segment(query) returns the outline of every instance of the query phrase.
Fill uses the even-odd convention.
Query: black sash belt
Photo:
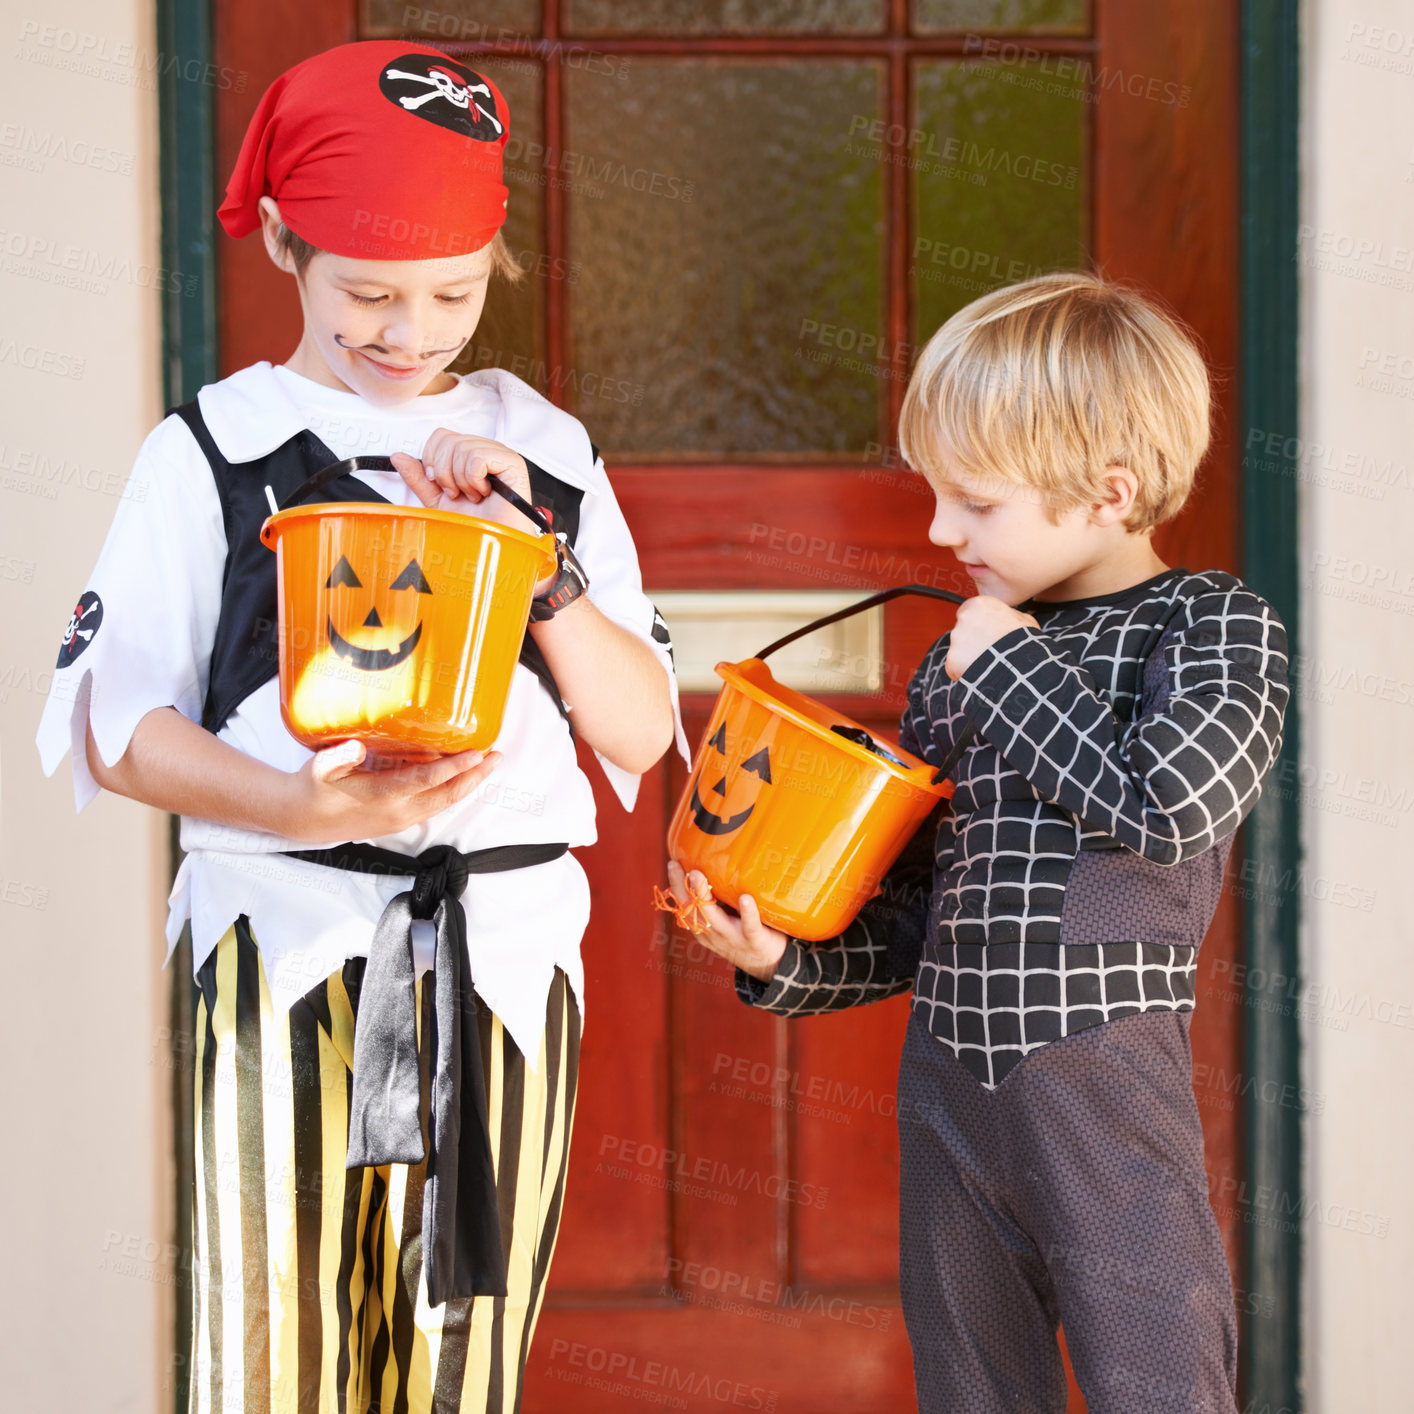
[[[413,857],[369,845],[350,843],[323,850],[287,852],[289,857],[354,872],[414,878],[413,887],[392,898],[377,923],[360,992],[356,1024],[347,1167],[427,1162],[421,1230],[429,1304],[478,1295],[506,1296],[507,1292],[477,1021],[477,1002],[469,974],[465,915],[459,899],[470,875],[506,871],[548,862],[568,852],[564,843],[499,846],[465,854],[442,844]],[[427,1143],[422,1134],[412,935],[413,919],[433,920],[436,932],[431,1047],[433,1061]]]

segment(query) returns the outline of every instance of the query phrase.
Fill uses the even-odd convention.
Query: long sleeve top
[[[1041,626],[1017,628],[981,653],[957,682],[946,676],[947,634],[933,645],[910,684],[900,744],[940,765],[969,723],[976,733],[956,765],[951,811],[927,821],[869,904],[839,937],[814,945],[792,939],[770,984],[738,974],[738,993],[751,1005],[791,1016],[836,1010],[912,990],[914,1011],[985,1087],[995,1087],[1031,1050],[1081,1029],[1139,1011],[1192,1009],[1197,950],[1216,908],[1235,829],[1252,807],[1279,752],[1288,691],[1286,632],[1272,607],[1229,574],[1175,569],[1119,593],[1076,601],[1024,605]]]

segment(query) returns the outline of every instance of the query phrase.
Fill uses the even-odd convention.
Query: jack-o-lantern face
[[[704,804],[699,789],[704,774],[716,775],[718,768],[723,772],[708,792],[726,805],[728,792],[725,764],[727,753],[726,725],[724,721],[708,741],[708,748],[691,791],[691,806],[693,821],[698,829],[710,835],[725,835],[738,830],[752,814],[756,803],[754,799],[745,808],[726,815],[716,814]],[[772,783],[768,748],[764,746],[740,764],[737,777],[754,776],[762,787]],[[713,751],[723,759],[719,768],[714,765]]]
[[[356,643],[336,629],[332,612],[328,617],[327,631],[330,648],[354,667],[367,672],[380,672],[396,666],[408,658],[421,638],[422,624],[420,619],[410,633],[386,646],[379,643],[379,638],[388,636],[376,607],[371,606],[359,629],[347,631],[361,640]],[[411,590],[419,594],[431,594],[431,589],[416,559],[411,559],[389,586],[390,591]],[[326,581],[325,589],[359,589],[363,587],[347,558],[342,555]],[[352,602],[354,596],[340,596]]]

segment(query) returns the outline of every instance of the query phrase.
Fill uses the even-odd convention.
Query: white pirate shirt
[[[99,793],[86,764],[86,731],[110,765],[121,759],[139,719],[167,705],[200,722],[228,552],[222,510],[209,464],[184,420],[173,414],[145,439],[131,477],[139,493],[123,498],[94,572],[71,616],[37,737],[46,774],[70,751],[77,808]],[[579,422],[502,369],[463,375],[455,388],[390,410],[263,362],[200,390],[197,404],[221,455],[236,463],[262,457],[307,428],[338,458],[420,452],[430,432],[441,426],[502,441],[582,493],[575,550],[589,577],[589,597],[605,616],[649,645],[670,679],[679,749],[686,756],[666,631],[642,587],[635,548],[603,467]],[[377,919],[406,881],[327,868],[282,855],[309,843],[184,816],[181,823],[182,864],[169,901],[168,956],[191,917],[194,967],[199,967],[238,915],[249,916],[276,1006],[284,1009],[353,956],[366,955]],[[370,842],[410,856],[441,843],[469,851],[508,843],[590,845],[596,838],[594,796],[557,705],[530,668],[517,664],[497,749],[503,759],[485,784],[462,803],[417,826]],[[569,853],[546,864],[470,878],[463,896],[473,977],[479,992],[529,1058],[537,1054],[547,993],[556,967],[563,968],[583,1006],[583,973],[578,948],[589,910],[588,882],[578,861]],[[290,735],[281,718],[278,680],[271,678],[242,701],[217,732],[219,738],[279,770],[297,771],[312,753]],[[362,469],[355,474],[391,504],[420,505],[397,473]],[[624,807],[634,806],[639,778],[601,762]],[[431,966],[430,941],[420,926],[416,942],[420,967]],[[496,497],[469,513],[496,514]]]

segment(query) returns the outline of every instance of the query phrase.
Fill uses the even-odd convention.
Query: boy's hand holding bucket
[[[712,901],[711,886],[698,870],[686,875],[677,860],[669,860],[668,867],[670,889],[681,909],[696,908],[708,926],[704,930],[694,930],[696,936],[708,947],[748,974],[764,982],[772,980],[788,942],[787,935],[762,923],[755,901],[748,895],[741,895],[739,915]]]
[[[502,758],[500,752],[463,751],[422,763],[384,760],[370,754],[364,743],[356,739],[318,750],[289,780],[291,802],[285,817],[287,835],[303,841],[322,843],[361,833],[370,838],[394,834],[427,820],[460,802],[485,782]]]
[[[498,477],[526,500],[532,499],[530,476],[524,459],[510,448],[491,439],[440,428],[430,433],[420,459],[405,453],[395,453],[389,458],[408,486],[428,508],[466,512],[469,505],[480,505],[492,495],[491,475]],[[489,517],[514,528],[538,533],[540,528],[498,496],[486,506]]]
[[[469,504],[479,505],[492,495],[491,474],[498,477],[528,501],[532,495],[528,469],[522,456],[497,441],[439,427],[429,435],[420,459],[405,453],[395,453],[389,458],[412,491],[428,508],[466,512]],[[486,508],[489,518],[521,530],[540,531],[527,517],[497,496]],[[536,583],[534,594],[541,594],[555,579],[554,574]]]

